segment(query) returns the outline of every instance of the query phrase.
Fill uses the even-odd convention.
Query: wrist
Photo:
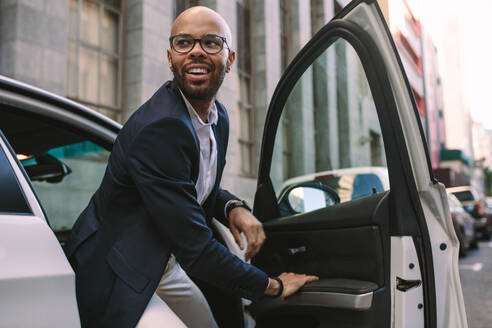
[[[282,295],[284,287],[282,281],[277,277],[273,277],[275,278],[269,278],[269,284],[265,292],[266,297],[267,296],[274,297],[279,297]]]
[[[242,208],[250,212],[251,212],[251,209],[247,202],[243,200],[232,200],[228,202],[225,209],[226,218],[229,219],[231,218],[231,214],[234,212],[237,212],[236,209],[241,208]]]
[[[231,221],[236,217],[238,217],[241,212],[244,211],[249,212],[246,208],[242,207],[235,207],[230,210],[228,214],[228,220]]]

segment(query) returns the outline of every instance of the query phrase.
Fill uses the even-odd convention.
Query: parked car
[[[389,189],[388,169],[384,167],[355,167],[350,168],[318,172],[313,174],[309,174],[289,179],[284,182],[279,197],[279,206],[281,211],[288,211],[292,214],[305,212],[307,206],[311,206],[311,210],[322,208],[332,205],[349,201],[369,196]],[[325,192],[325,196],[316,204],[314,204],[314,197],[308,200],[308,196],[304,194],[309,186],[316,188],[323,188]],[[297,205],[293,208],[289,205],[294,204],[293,196],[298,198]],[[291,190],[297,188],[297,194]]]
[[[492,216],[488,215],[486,205],[485,199],[479,195],[479,194],[473,187],[469,186],[460,186],[454,187],[447,188],[448,192],[449,192],[455,195],[461,203],[466,211],[472,215],[475,220],[475,230],[480,239],[485,240],[489,240],[491,236],[492,232]]]
[[[460,243],[460,256],[464,257],[467,253],[470,248],[478,248],[478,242],[475,236],[475,221],[469,213],[465,211],[461,203],[452,193],[448,193],[448,200],[452,219],[454,228],[458,239]]]
[[[485,202],[485,215],[488,217],[489,221],[492,217],[492,197],[486,197]]]
[[[375,0],[357,0],[350,3],[313,37],[287,67],[273,95],[266,118],[257,179],[254,213],[263,223],[267,238],[261,251],[252,262],[271,276],[286,270],[319,275],[320,280],[306,286],[297,294],[285,300],[266,298],[252,303],[247,310],[255,319],[257,327],[467,327],[465,310],[456,262],[459,247],[447,205],[445,187],[433,179],[430,162],[415,100],[387,25]],[[7,327],[30,327],[42,324],[47,327],[79,327],[73,272],[63,252],[61,244],[78,214],[98,186],[113,143],[120,128],[118,124],[72,101],[4,77],[0,77],[0,227],[0,325]],[[277,198],[283,183],[290,177],[320,171],[350,166],[388,166],[389,190],[379,191],[322,208],[306,207],[301,213],[281,215]],[[220,326],[239,327],[243,325],[244,308],[239,298],[209,286],[204,292]],[[220,230],[215,222],[216,237],[234,251],[227,229]],[[346,114],[354,110],[360,113],[373,110],[365,119],[352,121]],[[309,191],[317,201],[326,190],[315,185]],[[302,128],[307,121],[322,125],[315,131]],[[314,106],[325,110],[315,120],[312,115]],[[336,133],[325,121],[340,123]],[[328,89],[334,80],[338,86],[336,90]],[[291,145],[291,149],[278,149],[283,145]],[[293,161],[291,166],[287,160],[301,155]]]

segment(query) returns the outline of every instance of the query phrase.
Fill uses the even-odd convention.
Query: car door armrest
[[[277,298],[264,298],[258,302],[253,303],[249,309],[255,317],[285,307],[323,307],[337,309],[343,309],[357,311],[364,311],[370,309],[372,305],[373,294],[379,287],[376,283],[372,282],[348,279],[320,279],[320,280],[310,283],[301,288],[299,292],[284,300]]]

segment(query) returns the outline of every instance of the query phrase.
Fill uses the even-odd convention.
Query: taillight
[[[480,216],[483,216],[484,214],[484,207],[482,202],[478,202],[477,205],[477,210]]]
[[[336,176],[333,174],[327,174],[325,175],[320,175],[315,177],[316,180],[321,180],[333,178]]]
[[[455,220],[455,214],[453,213],[451,213],[451,218],[454,223]]]

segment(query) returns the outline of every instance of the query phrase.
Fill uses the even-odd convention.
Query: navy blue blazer
[[[224,166],[228,139],[229,125],[225,108],[217,100],[218,122],[213,127],[217,143],[217,178],[213,190],[202,207],[197,201],[195,186],[199,170],[199,142],[187,110],[178,90],[172,82],[167,82],[129,118],[116,139],[102,183],[73,227],[67,253],[76,274],[77,298],[82,327],[135,327],[156,288],[166,266],[170,253],[174,254],[184,270],[192,276],[250,299],[261,299],[268,283],[268,277],[264,272],[240,260],[214,238],[208,224],[213,216],[225,223],[224,208],[227,201],[237,198],[219,186]]]

